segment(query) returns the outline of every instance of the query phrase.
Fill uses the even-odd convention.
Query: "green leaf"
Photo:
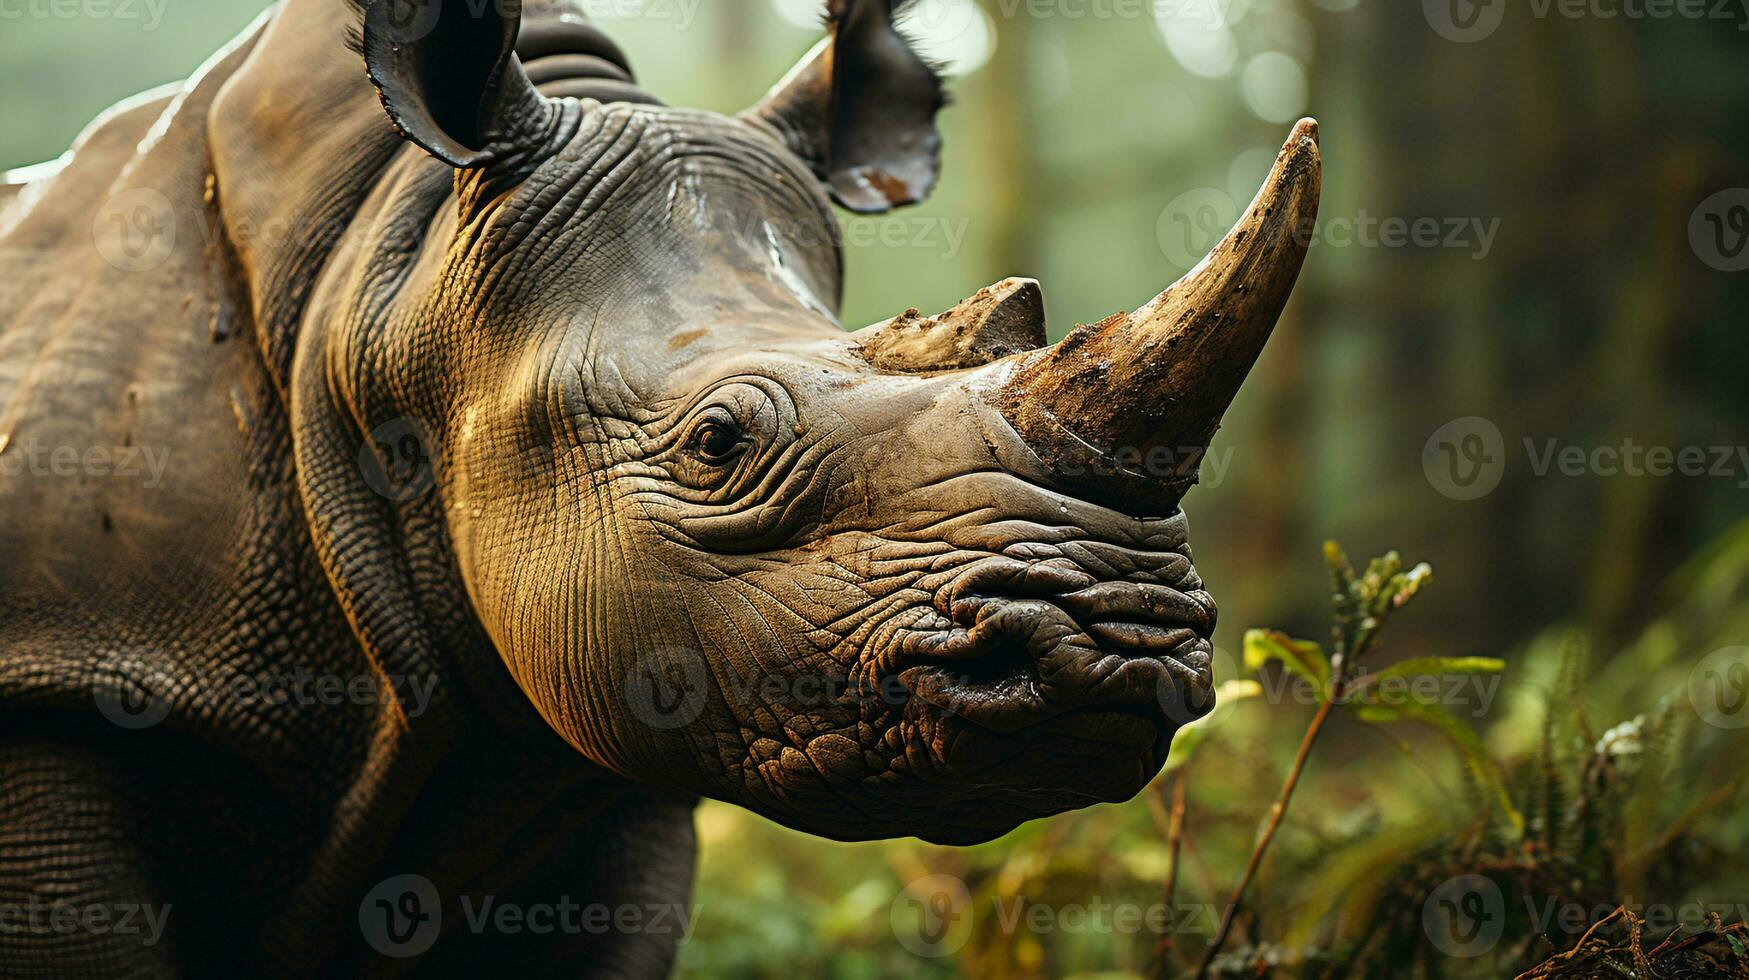
[[[1205,739],[1210,729],[1206,721],[1214,715],[1207,715],[1180,727],[1174,737],[1164,770],[1168,771],[1187,764]],[[1235,678],[1222,682],[1216,690],[1216,704],[1237,702],[1261,697],[1263,693],[1262,685],[1251,679]]]
[[[1368,704],[1353,708],[1349,715],[1360,721],[1372,724],[1380,724],[1404,720],[1402,713],[1395,708],[1379,705]]]
[[[1287,671],[1313,681],[1322,696],[1327,696],[1329,688],[1330,664],[1321,646],[1317,642],[1293,639],[1280,631],[1253,629],[1247,631],[1244,637],[1243,650],[1244,665],[1247,670],[1255,672],[1272,660],[1280,660]]]
[[[1409,699],[1390,706],[1368,705],[1355,709],[1352,714],[1359,720],[1373,724],[1412,720],[1433,726],[1442,732],[1458,750],[1462,760],[1477,780],[1494,794],[1505,817],[1517,832],[1523,833],[1524,818],[1512,802],[1499,768],[1487,753],[1474,729],[1440,705],[1416,699]]]
[[[1252,679],[1235,678],[1222,682],[1217,689],[1217,703],[1247,700],[1261,697],[1264,689],[1260,683]]]
[[[1449,657],[1429,656],[1409,658],[1375,672],[1372,676],[1376,679],[1391,677],[1406,677],[1430,675],[1500,673],[1504,670],[1505,662],[1499,658],[1477,657]]]
[[[1189,763],[1196,753],[1197,749],[1205,739],[1208,729],[1194,724],[1179,727],[1173,738],[1166,761],[1162,768],[1163,773],[1180,768]]]

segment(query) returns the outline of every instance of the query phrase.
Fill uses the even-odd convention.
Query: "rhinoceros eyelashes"
[[[718,412],[703,419],[695,427],[686,444],[688,452],[702,463],[711,466],[725,466],[743,453],[749,445],[738,423],[725,412]]]
[[[759,383],[738,379],[722,383],[702,395],[674,425],[659,459],[681,488],[707,492],[711,497],[730,496],[758,481],[777,439],[781,412],[770,393]]]

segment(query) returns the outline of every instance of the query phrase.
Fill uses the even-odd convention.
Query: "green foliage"
[[[1389,821],[1367,820],[1362,831],[1281,857],[1293,873],[1277,875],[1275,901],[1257,911],[1252,931],[1269,936],[1269,922],[1277,920],[1283,943],[1259,942],[1216,959],[1213,976],[1495,976],[1499,975],[1685,977],[1740,975],[1744,926],[1690,914],[1671,929],[1672,910],[1717,904],[1740,913],[1745,881],[1737,865],[1721,860],[1731,837],[1741,847],[1744,820],[1729,807],[1741,798],[1745,775],[1733,762],[1744,741],[1736,731],[1702,724],[1678,685],[1643,711],[1600,732],[1593,721],[1600,713],[1585,641],[1571,632],[1555,644],[1532,644],[1533,660],[1554,656],[1554,665],[1534,664],[1551,681],[1532,697],[1541,713],[1528,753],[1501,754],[1446,705],[1411,691],[1387,690],[1389,678],[1499,674],[1507,664],[1495,658],[1415,656],[1336,685],[1336,697],[1354,702],[1344,716],[1369,725],[1415,720],[1433,728],[1454,748],[1466,801],[1460,810],[1436,799],[1407,803],[1376,783],[1372,792],[1392,798]],[[1424,911],[1437,888],[1478,875],[1500,890],[1501,936],[1473,957],[1453,957],[1434,943]],[[1337,547],[1325,550],[1337,590],[1336,648],[1355,662],[1377,649],[1381,612],[1402,603],[1378,604],[1400,562],[1388,555],[1357,577]],[[1734,619],[1732,606],[1718,603],[1718,590],[1741,597],[1749,572],[1735,549],[1725,549],[1713,559],[1738,571],[1734,585],[1721,585],[1713,566],[1683,572],[1714,585],[1693,598]],[[1660,637],[1672,624],[1655,622],[1647,635]],[[1670,612],[1673,620],[1684,619],[1686,601]]]
[[[1259,671],[1269,662],[1278,661],[1290,672],[1314,682],[1321,697],[1327,697],[1330,683],[1330,661],[1318,644],[1311,641],[1295,640],[1280,632],[1270,630],[1252,629],[1245,634],[1243,650],[1245,670]]]
[[[1211,729],[1207,715],[1180,728],[1174,738],[1169,756],[1162,771],[1170,771],[1186,766],[1194,756],[1197,748]],[[1264,697],[1266,692],[1260,683],[1252,679],[1238,678],[1220,683],[1216,693],[1217,704],[1230,706],[1239,702]]]
[[[1405,572],[1399,555],[1393,551],[1371,561],[1364,573],[1357,575],[1346,555],[1335,541],[1325,541],[1323,551],[1333,588],[1335,623],[1332,629],[1334,648],[1331,660],[1335,675],[1340,680],[1373,648],[1379,631],[1394,612],[1408,603],[1431,578],[1431,568],[1423,562]]]
[[[1433,656],[1410,658],[1393,664],[1374,673],[1374,678],[1407,677],[1428,675],[1501,673],[1505,668],[1505,661],[1497,658],[1477,657],[1454,657]]]
[[[1503,815],[1517,832],[1523,832],[1524,818],[1513,803],[1502,776],[1492,758],[1488,755],[1474,729],[1436,702],[1409,699],[1393,705],[1368,705],[1357,709],[1356,714],[1362,721],[1375,724],[1402,721],[1417,721],[1434,727],[1449,739],[1471,776],[1486,788],[1497,802]]]
[[[1280,662],[1288,672],[1313,680],[1322,699],[1333,697],[1357,720],[1371,725],[1414,720],[1432,727],[1448,738],[1474,781],[1481,786],[1516,833],[1523,833],[1524,819],[1510,797],[1498,766],[1488,755],[1474,729],[1437,700],[1406,686],[1399,691],[1390,681],[1464,674],[1497,674],[1505,670],[1505,661],[1496,658],[1433,656],[1411,657],[1371,673],[1358,674],[1361,658],[1376,651],[1383,626],[1431,580],[1431,569],[1425,562],[1405,571],[1400,556],[1393,551],[1368,563],[1365,573],[1358,574],[1337,542],[1325,542],[1324,555],[1333,586],[1334,623],[1332,633],[1336,655],[1329,659],[1319,645],[1270,630],[1250,630],[1245,634],[1244,661],[1247,670],[1260,670],[1269,662]]]

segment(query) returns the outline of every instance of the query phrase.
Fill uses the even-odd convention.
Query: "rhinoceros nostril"
[[[986,652],[978,658],[954,665],[952,672],[959,683],[975,688],[993,688],[1007,685],[1029,683],[1034,677],[1034,659],[1029,653],[1024,639],[1011,636],[1004,636],[992,642]]]

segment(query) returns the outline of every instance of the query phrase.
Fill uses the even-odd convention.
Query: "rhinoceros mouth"
[[[1158,583],[1100,582],[1047,598],[971,595],[951,603],[952,627],[942,633],[942,642],[917,644],[892,659],[889,669],[912,697],[940,713],[995,732],[1015,732],[1074,715],[1123,714],[1152,722],[1159,737],[1169,740],[1173,730],[1212,709],[1211,642],[1215,611],[1202,592],[1185,592]]]

